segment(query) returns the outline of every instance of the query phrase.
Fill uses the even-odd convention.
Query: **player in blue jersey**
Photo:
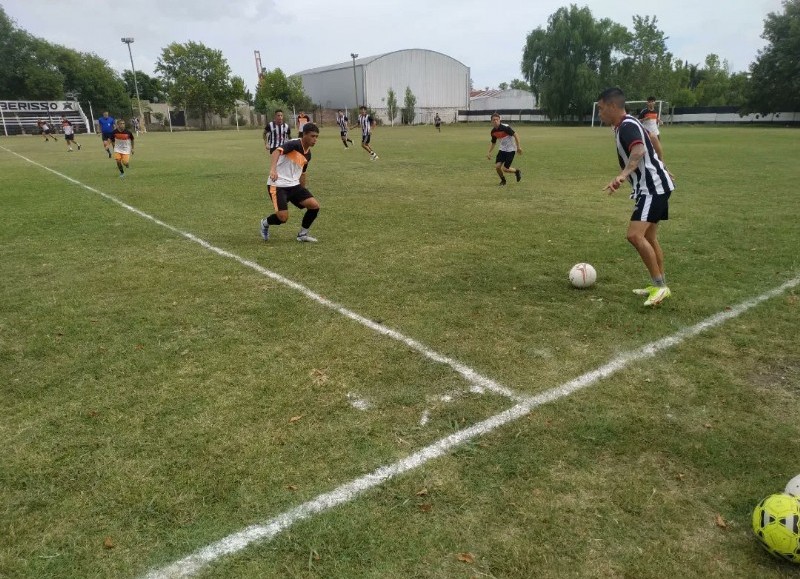
[[[115,118],[109,115],[108,111],[104,111],[101,117],[97,121],[100,128],[103,144],[103,145],[110,159],[112,155],[113,136],[116,126],[116,122]]]

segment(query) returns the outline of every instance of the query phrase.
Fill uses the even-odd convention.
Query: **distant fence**
[[[764,124],[800,126],[800,112],[783,112],[766,115],[752,114],[740,116],[738,107],[732,106],[720,106],[718,107],[675,107],[667,114],[662,114],[662,120],[668,124]],[[525,109],[519,110],[505,109],[503,110],[458,110],[458,122],[490,122],[491,116],[495,112],[499,113],[504,121],[510,121],[540,123],[547,123],[552,122],[541,109]],[[591,114],[580,120],[572,120],[577,124],[591,124]],[[599,125],[599,119],[595,116],[595,125]]]

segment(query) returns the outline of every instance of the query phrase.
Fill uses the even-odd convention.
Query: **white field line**
[[[775,288],[708,318],[692,326],[633,351],[621,354],[604,365],[561,385],[531,397],[523,397],[451,359],[434,352],[414,340],[369,320],[320,296],[303,286],[248,260],[209,244],[111,196],[0,146],[4,150],[105,198],[175,233],[193,241],[221,256],[230,258],[304,294],[308,297],[382,334],[402,342],[433,360],[450,366],[474,385],[508,396],[519,403],[507,410],[440,440],[391,465],[381,467],[371,473],[353,480],[260,524],[250,526],[203,548],[165,567],[148,572],[145,579],[162,579],[191,576],[225,555],[237,553],[253,543],[270,540],[295,523],[349,501],[366,491],[445,454],[469,440],[488,433],[529,413],[539,406],[566,397],[587,387],[663,350],[675,346],[700,333],[728,321],[800,284],[800,275]]]
[[[213,245],[206,241],[166,223],[151,215],[113,196],[85,184],[4,147],[0,148],[30,163],[100,196],[176,234],[194,242],[217,255],[231,259],[269,278],[301,293],[310,299],[355,321],[382,335],[402,343],[431,360],[448,366],[463,377],[472,386],[471,391],[478,393],[489,391],[506,397],[516,402],[523,400],[523,396],[472,369],[459,361],[438,353],[416,340],[383,325],[373,321],[322,296],[303,285],[285,277],[256,263]]]
[[[372,472],[353,480],[260,524],[253,525],[200,549],[184,558],[147,574],[144,579],[170,579],[192,576],[211,563],[227,555],[235,554],[253,543],[268,541],[297,522],[306,519],[352,500],[362,493],[399,475],[417,468],[431,460],[443,456],[470,439],[486,434],[529,413],[539,406],[566,397],[592,385],[620,371],[637,362],[655,355],[659,352],[680,344],[690,338],[738,316],[765,301],[775,297],[800,284],[800,275],[778,287],[671,335],[619,356],[604,365],[559,386],[523,400],[507,410],[440,440],[391,465],[383,466]]]

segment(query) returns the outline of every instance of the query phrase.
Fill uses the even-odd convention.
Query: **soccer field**
[[[308,170],[308,186],[323,206],[311,232],[320,243],[296,243],[301,214],[296,208],[264,244],[258,221],[271,212],[265,196],[266,157],[259,131],[141,135],[124,181],[95,136],[80,136],[81,152],[33,137],[0,138],[0,412],[0,577],[337,577],[505,577],[796,577],[797,567],[771,559],[752,538],[749,515],[757,502],[800,472],[800,192],[800,132],[791,129],[666,127],[662,132],[665,157],[678,185],[660,233],[672,299],[648,309],[630,290],[647,284],[646,270],[624,236],[632,204],[623,190],[610,197],[600,190],[619,170],[610,129],[516,126],[525,152],[515,160],[523,179],[501,188],[487,153],[490,126],[378,127],[371,143],[381,159],[372,163],[362,149],[344,150],[335,127],[324,127]],[[587,291],[570,288],[566,272],[582,260],[598,269],[598,283]]]

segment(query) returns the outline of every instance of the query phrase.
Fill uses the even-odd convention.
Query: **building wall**
[[[468,107],[469,97],[469,68],[455,59],[437,52],[421,49],[409,49],[355,60],[355,83],[353,76],[353,62],[345,63],[299,72],[305,92],[310,96],[313,102],[327,108],[346,108],[352,110],[357,91],[359,104],[367,104],[385,124],[391,122],[386,113],[386,99],[390,88],[395,92],[399,109],[403,106],[406,88],[410,88],[416,99],[415,110],[416,114],[415,123],[431,122],[434,114],[438,111],[444,122],[455,122],[458,110]],[[394,121],[399,122],[399,116]]]
[[[532,92],[516,89],[509,89],[492,96],[479,97],[470,99],[469,110],[528,110],[536,108],[536,101]]]
[[[414,49],[390,53],[375,60],[365,67],[365,92],[367,103],[376,110],[384,108],[389,88],[394,90],[399,107],[403,105],[407,86],[416,98],[415,109],[426,110],[452,108],[456,109],[466,107],[469,101],[469,68],[454,59],[443,54],[426,50]]]

